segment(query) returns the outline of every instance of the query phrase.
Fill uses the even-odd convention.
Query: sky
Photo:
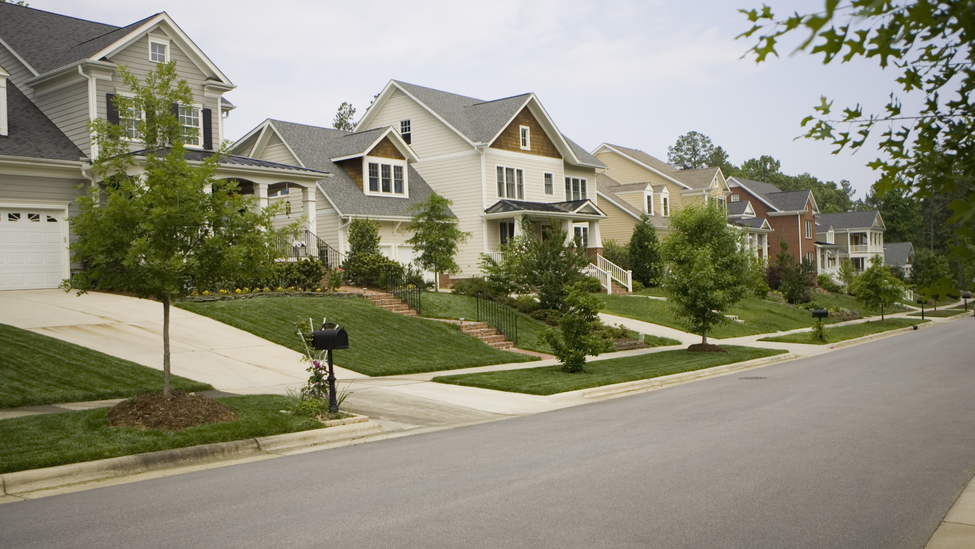
[[[824,66],[819,58],[802,53],[790,56],[793,47],[785,43],[778,58],[758,65],[745,54],[754,41],[735,37],[752,26],[737,8],[760,8],[762,0],[493,0],[489,2],[359,0],[355,1],[295,0],[214,2],[206,0],[29,0],[30,7],[122,27],[164,10],[238,88],[224,96],[238,107],[225,122],[225,138],[236,140],[268,118],[331,128],[337,108],[345,100],[355,107],[358,121],[373,98],[393,79],[490,101],[532,91],[564,134],[591,152],[603,142],[639,149],[666,161],[668,147],[689,130],[703,133],[727,151],[733,164],[768,154],[781,162],[783,174],[809,173],[825,181],[851,180],[858,198],[863,198],[879,175],[865,165],[879,156],[874,139],[855,155],[846,150],[835,156],[827,143],[795,138],[803,133],[800,123],[826,95],[837,109],[862,103],[866,112],[879,112],[896,86],[896,71],[880,69],[874,60]],[[823,7],[820,0],[764,0],[777,13],[806,12]]]

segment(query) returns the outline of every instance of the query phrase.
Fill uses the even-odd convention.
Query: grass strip
[[[315,296],[309,297],[288,296],[208,302],[180,302],[177,306],[246,331],[299,352],[305,352],[295,332],[295,321],[311,319],[319,324],[324,316],[348,331],[350,349],[336,351],[334,357],[336,365],[371,376],[382,376],[456,369],[497,364],[531,361],[538,358],[494,349],[480,341],[461,332],[458,326],[438,321],[409,317],[382,310],[361,297]]]
[[[880,320],[842,326],[826,327],[827,342],[814,340],[812,332],[804,332],[764,338],[758,341],[780,342],[785,343],[818,344],[823,345],[853,339],[928,322],[927,320],[900,318],[893,318]]]
[[[677,345],[681,345],[683,343],[678,340],[660,336],[656,336],[648,334],[645,334],[643,340],[649,347],[657,347]]]
[[[313,418],[280,413],[280,410],[293,408],[295,402],[290,397],[274,395],[253,395],[217,399],[240,412],[240,421],[195,426],[180,432],[167,432],[124,427],[114,428],[108,425],[106,417],[109,408],[22,417],[0,420],[0,473],[5,473],[206,444],[231,441],[321,428],[322,424]]]
[[[442,383],[476,387],[494,390],[539,395],[547,395],[669,375],[782,354],[787,351],[736,346],[724,346],[726,353],[706,353],[677,350],[628,357],[586,362],[586,373],[572,374],[562,372],[560,365],[545,367],[435,377],[433,381]]]
[[[961,308],[951,308],[949,309],[940,309],[936,311],[932,310],[926,310],[924,313],[924,317],[933,317],[940,318],[949,317],[965,313],[967,312]],[[921,317],[923,313],[919,312],[909,313],[907,316],[916,317]]]
[[[4,324],[0,324],[0,395],[0,408],[5,408],[132,397],[142,393],[162,391],[163,372],[50,337]],[[212,389],[210,385],[173,375],[171,381],[173,389],[191,392]]]
[[[429,292],[422,295],[422,309],[425,317],[433,318],[477,320],[477,301],[475,297],[458,294]],[[552,354],[554,350],[542,339],[542,334],[548,326],[522,313],[518,313],[518,341],[516,347],[542,353]]]

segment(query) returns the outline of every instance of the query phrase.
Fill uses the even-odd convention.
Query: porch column
[[[565,245],[570,246],[574,245],[574,228],[573,224],[571,220],[563,220],[562,222],[564,227],[566,228],[566,236]]]
[[[523,215],[514,215],[514,237],[516,238],[522,235],[522,227]]]
[[[258,206],[261,211],[268,207],[269,203],[268,192],[268,183],[254,183],[255,188],[258,201]]]
[[[316,187],[312,186],[313,187],[302,187],[302,203],[303,213],[306,217],[306,228],[313,234],[317,234],[317,223],[316,192]]]
[[[588,246],[590,248],[602,248],[603,246],[601,240],[599,225],[599,220],[591,220],[588,224],[589,239]]]
[[[762,248],[762,257],[768,262],[768,234],[760,235],[761,244]]]

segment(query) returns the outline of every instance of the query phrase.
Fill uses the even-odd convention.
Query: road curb
[[[915,326],[907,327],[869,335],[858,338],[827,345],[829,349],[837,349],[861,343],[864,343],[904,333],[915,331]],[[949,317],[940,318],[936,321],[931,321],[915,325],[917,330],[923,330],[948,322],[957,320],[968,317],[970,315],[960,314]]]
[[[347,442],[382,432],[381,428],[364,415],[327,423],[325,428],[264,437],[194,446],[52,467],[4,474],[0,476],[0,495],[16,495],[52,488],[160,470],[180,466],[196,465],[216,461],[225,460],[333,443]]]

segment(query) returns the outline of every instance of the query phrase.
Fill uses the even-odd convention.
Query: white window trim
[[[148,60],[153,63],[158,63],[158,61],[153,60],[152,49],[152,45],[156,44],[164,46],[164,62],[168,63],[171,57],[170,53],[171,47],[171,41],[167,38],[149,35],[148,40],[149,44],[148,49]]]
[[[363,156],[362,173],[362,190],[365,195],[398,198],[409,198],[409,171],[407,162],[403,160],[382,157],[368,156]],[[381,173],[381,165],[380,168],[380,181],[378,185],[378,191],[371,191],[369,187],[369,163],[390,165],[390,173],[392,178],[394,171],[394,166],[398,166],[402,167],[403,173],[403,193],[387,192],[382,192]],[[395,191],[395,180],[391,180],[391,191]]]
[[[652,192],[645,192],[644,208],[645,212],[650,216],[654,216],[653,201],[653,196]]]
[[[204,149],[204,136],[203,127],[204,123],[203,108],[203,104],[196,104],[184,105],[180,104],[179,109],[188,108],[196,108],[198,112],[198,117],[199,125],[197,126],[198,130],[198,144],[183,143],[185,147],[196,149]],[[181,129],[185,127],[181,122],[180,124]]]
[[[530,127],[526,126],[519,126],[519,142],[521,150],[531,151],[530,134]]]
[[[409,144],[411,144],[412,138],[411,140],[412,134],[412,123],[411,119],[404,119],[400,121],[400,125],[399,132],[401,136],[409,135]],[[409,131],[403,132],[403,126],[404,122],[407,126]]]
[[[565,176],[566,181],[568,188],[566,191],[565,201],[585,200],[588,199],[588,178],[582,177]],[[578,180],[580,183],[580,198],[575,198],[574,191],[574,186],[570,185],[572,180]],[[583,193],[583,187],[585,187],[585,191]]]
[[[730,197],[730,202],[738,202],[739,200],[740,199],[738,194],[731,194]]]
[[[811,239],[812,237],[812,222],[809,220],[804,220],[804,230],[805,238],[807,239]]]
[[[502,187],[503,193],[498,192],[496,197],[500,199],[517,200],[524,201],[525,192],[524,187],[524,174],[525,170],[521,168],[515,168],[511,166],[496,165],[495,174],[495,184],[497,184],[497,174],[498,170],[502,170],[505,175]],[[513,169],[515,196],[506,196],[508,187],[507,175],[508,171]],[[519,178],[519,173],[522,176]]]
[[[661,196],[662,204],[662,217],[670,217],[670,209],[669,196]]]
[[[130,137],[127,130],[126,121],[130,119],[126,115],[120,111],[118,111],[119,119],[119,125],[126,129],[126,134],[125,139],[131,143],[142,142],[142,139],[140,135]],[[116,95],[131,99],[135,97],[134,94],[126,92],[120,92],[116,90]],[[138,122],[141,122],[144,118],[144,112],[140,109],[138,112]],[[136,126],[136,133],[138,133],[138,129]]]
[[[554,173],[546,172],[543,175],[543,191],[546,196],[554,196]],[[551,185],[551,189],[550,191],[545,187],[550,183]]]

